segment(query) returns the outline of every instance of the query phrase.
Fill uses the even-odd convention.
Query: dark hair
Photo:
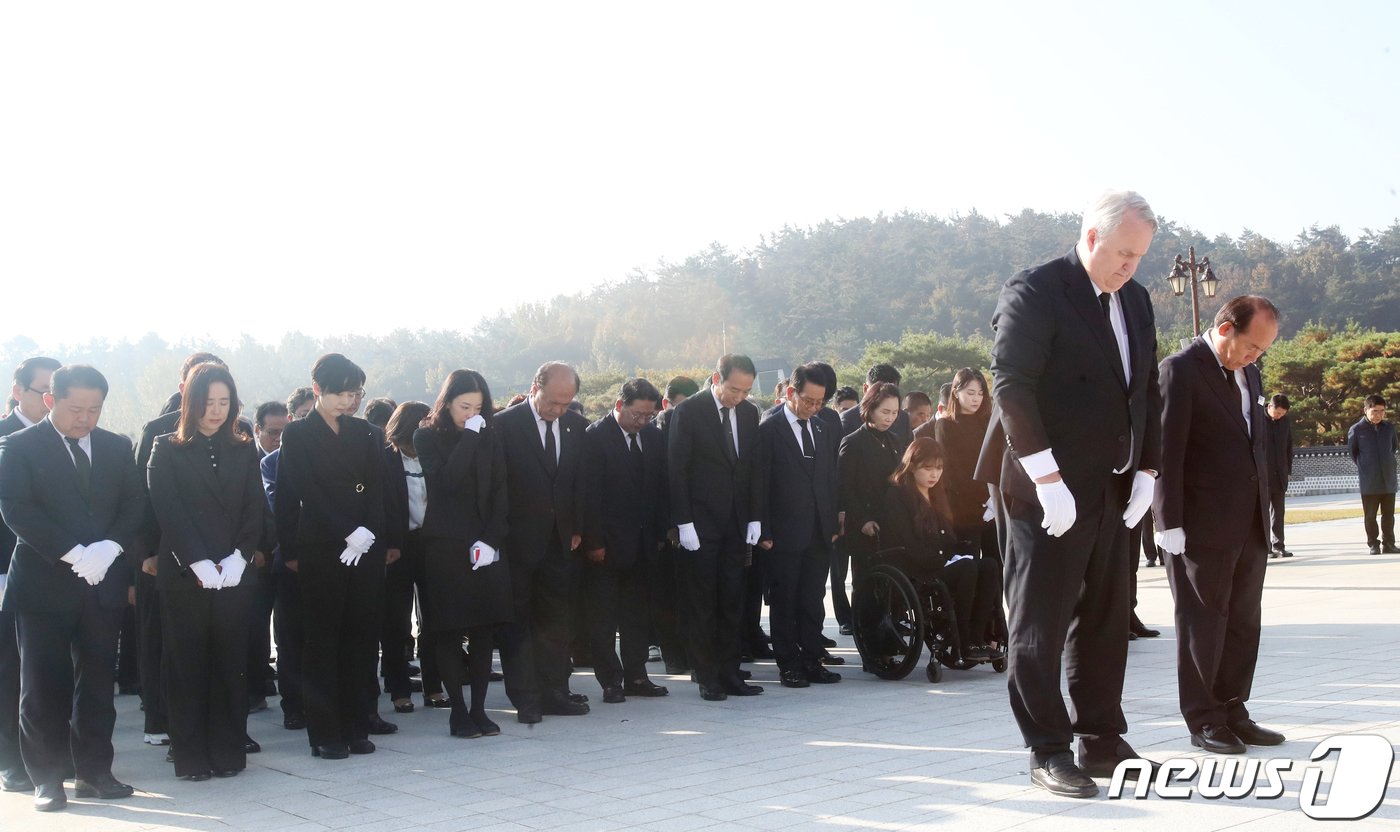
[[[826,392],[826,401],[830,401],[833,396],[838,392],[838,383],[836,371],[830,364],[823,362],[811,362],[813,366],[817,367],[822,370]]]
[[[899,371],[889,363],[880,363],[871,367],[867,374],[867,384],[872,385],[880,383],[889,383],[897,386],[901,383],[902,377]]]
[[[925,534],[932,534],[937,527],[935,512],[946,521],[951,517],[950,507],[944,486],[945,478],[941,476],[927,497],[920,493],[914,478],[914,472],[921,468],[944,464],[946,473],[946,455],[941,443],[931,437],[924,436],[915,438],[905,451],[900,464],[891,476],[891,482],[917,497],[914,520],[917,528],[923,530]]]
[[[1270,398],[1270,403],[1276,408],[1287,410],[1291,408],[1289,397],[1284,394],[1275,394]]]
[[[563,362],[554,361],[544,363],[538,368],[532,382],[535,387],[542,388],[548,384],[550,376],[561,369],[566,370],[572,375],[575,386],[575,395],[581,388],[581,380],[577,372],[569,365]]]
[[[249,441],[248,437],[233,429],[238,421],[239,402],[236,385],[226,365],[206,361],[195,366],[185,381],[175,442],[179,444],[187,443],[199,434],[199,423],[206,412],[210,389],[214,383],[222,382],[228,387],[230,402],[228,413],[212,438],[216,441],[229,445],[242,444]]]
[[[572,411],[580,415],[584,414],[583,404],[576,399],[570,401],[566,407],[566,410]]]
[[[946,407],[950,400],[953,386],[952,382],[946,382],[941,384],[939,390],[939,404]]]
[[[414,433],[428,416],[431,410],[430,406],[425,403],[417,401],[409,401],[397,406],[387,421],[385,428],[386,446],[411,457],[417,457],[412,440]]]
[[[260,404],[255,411],[255,422],[257,427],[261,428],[265,426],[266,420],[270,417],[285,417],[289,415],[288,409],[286,405],[280,402],[274,401],[270,401]]]
[[[370,400],[365,406],[365,418],[368,422],[381,428],[385,427],[397,408],[397,403],[388,398],[381,397]]]
[[[792,372],[789,385],[802,394],[806,385],[817,385],[823,387],[823,401],[829,398],[832,391],[827,385],[826,373],[816,364],[810,363],[796,367]]]
[[[516,393],[510,399],[506,407],[514,406],[526,402],[527,396],[522,393]]]
[[[906,411],[914,409],[916,407],[927,406],[932,409],[933,405],[931,400],[927,393],[920,391],[914,391],[906,394],[904,402],[904,408]]]
[[[14,372],[13,380],[16,385],[26,389],[33,383],[36,374],[40,371],[48,371],[52,373],[62,366],[60,362],[55,359],[46,357],[32,357],[26,359],[19,364]]]
[[[218,365],[226,366],[225,362],[216,355],[210,352],[195,352],[188,356],[184,361],[181,367],[181,383],[185,382],[194,368],[200,364],[211,363]]]
[[[319,386],[322,394],[337,394],[361,388],[366,380],[366,375],[360,367],[340,353],[329,353],[318,358],[312,369],[312,381]]]
[[[1379,394],[1371,394],[1366,397],[1364,405],[1367,408],[1378,406],[1385,407],[1387,406],[1385,398]]]
[[[289,396],[286,402],[286,408],[290,417],[295,413],[295,411],[308,401],[314,401],[315,397],[314,390],[310,387],[298,387]]]
[[[944,417],[956,422],[959,418],[961,408],[955,399],[955,393],[975,383],[980,384],[984,395],[981,403],[977,411],[968,415],[981,419],[990,415],[991,401],[990,390],[983,375],[977,370],[970,368],[961,368],[955,373],[945,411]]]
[[[878,382],[868,387],[859,406],[862,423],[868,423],[874,410],[888,398],[895,398],[897,403],[902,399],[901,393],[895,384],[884,382]]]
[[[732,373],[736,371],[752,376],[756,376],[757,372],[752,361],[748,356],[739,354],[726,354],[719,359],[716,370],[722,380],[727,380]]]
[[[103,374],[90,365],[65,365],[54,371],[51,381],[51,392],[55,401],[66,399],[72,389],[87,389],[100,391],[104,401],[109,391],[109,385]]]
[[[1256,313],[1262,310],[1267,312],[1276,321],[1281,320],[1281,314],[1275,305],[1265,297],[1254,295],[1241,295],[1226,302],[1215,315],[1213,327],[1217,328],[1227,322],[1231,323],[1237,332],[1243,332],[1248,329]]]
[[[662,405],[662,395],[653,384],[646,379],[640,377],[627,380],[622,386],[620,396],[624,406],[629,405],[640,399],[653,402],[659,409]]]
[[[457,429],[451,415],[451,404],[458,397],[466,393],[480,392],[483,398],[481,413],[487,425],[491,425],[495,413],[489,388],[484,378],[478,371],[470,369],[456,369],[443,382],[438,396],[428,416],[430,427],[442,433],[454,433]]]
[[[838,403],[849,400],[860,401],[860,396],[853,386],[842,386],[837,389],[835,393],[835,398]]]
[[[676,376],[668,381],[665,391],[665,398],[671,400],[679,396],[689,397],[695,395],[699,390],[699,385],[695,380],[685,376]]]

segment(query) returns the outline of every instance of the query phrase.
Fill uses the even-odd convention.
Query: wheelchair
[[[999,603],[993,625],[993,634],[998,645],[996,653],[988,658],[965,657],[951,596],[943,582],[936,578],[911,577],[899,564],[904,549],[888,549],[875,552],[853,590],[851,608],[853,637],[865,670],[882,679],[897,680],[907,677],[919,661],[924,645],[931,654],[925,672],[929,683],[941,682],[943,667],[965,670],[987,662],[997,674],[1007,671],[1007,627],[1004,611]]]

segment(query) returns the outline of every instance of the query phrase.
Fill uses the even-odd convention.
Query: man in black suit
[[[683,597],[680,591],[681,574],[679,566],[682,552],[668,517],[667,541],[660,551],[652,586],[651,605],[652,619],[667,674],[676,675],[689,674],[691,665],[687,656],[686,641],[683,629]],[[700,390],[695,380],[685,376],[675,376],[667,382],[661,410],[657,415],[654,424],[662,431],[663,453],[667,442],[669,419],[675,407]]]
[[[0,610],[0,791],[32,792],[33,786],[26,773],[21,756],[19,730],[20,658],[14,614]],[[51,374],[62,365],[57,360],[45,357],[33,357],[21,362],[14,373],[11,395],[17,406],[0,422],[0,439],[42,421],[49,411],[43,397],[50,392]],[[15,533],[0,521],[0,596],[3,596],[9,565],[16,541]]]
[[[504,552],[509,561],[517,622],[505,628],[502,650],[507,691],[522,723],[538,722],[541,714],[578,715],[589,713],[585,697],[569,692],[571,602],[579,574],[579,556],[587,499],[584,469],[586,418],[568,410],[581,385],[577,373],[565,363],[549,362],[539,367],[526,400],[499,413],[494,421],[505,448],[508,490],[508,536]]]
[[[661,430],[650,422],[661,406],[662,395],[647,379],[635,378],[624,383],[612,413],[591,425],[586,432],[585,472],[589,482],[588,532],[583,543],[585,558],[583,590],[588,599],[590,647],[595,675],[602,687],[604,703],[623,703],[626,695],[665,696],[668,690],[649,681],[646,669],[649,629],[649,590],[666,529],[665,452]],[[620,662],[613,645],[620,634],[622,656]]]
[[[681,554],[689,651],[702,697],[713,702],[732,694],[744,696],[762,694],[762,687],[745,683],[739,676],[739,634],[748,547],[758,543],[761,527],[753,503],[753,469],[760,411],[747,399],[757,372],[747,355],[723,355],[707,392],[696,394],[671,411],[667,455],[671,513],[680,544],[690,554]]]
[[[1261,376],[1254,363],[1278,336],[1279,312],[1267,298],[1246,295],[1229,300],[1217,313],[1212,329],[1184,350],[1165,359],[1160,365],[1162,466],[1154,505],[1158,534],[1175,603],[1180,707],[1195,746],[1217,753],[1244,753],[1246,745],[1278,745],[1285,737],[1253,722],[1246,707],[1258,656],[1263,583],[1269,547],[1268,440]]]
[[[1270,557],[1275,558],[1293,557],[1293,553],[1287,550],[1284,542],[1285,528],[1285,497],[1292,471],[1293,450],[1291,419],[1288,414],[1291,404],[1287,395],[1274,394],[1266,407],[1267,421],[1265,425],[1268,443],[1269,494],[1271,524]]]
[[[873,385],[879,383],[889,383],[899,387],[902,376],[896,368],[889,364],[881,363],[873,366],[868,370],[866,383],[862,384],[861,397]],[[890,432],[901,437],[906,448],[914,436],[909,414],[906,410],[901,410],[894,423],[889,429]],[[858,430],[863,425],[858,407],[852,407],[840,413],[842,429],[842,438]]]
[[[825,587],[830,568],[832,544],[838,533],[837,506],[838,479],[835,453],[836,437],[818,417],[829,393],[824,372],[813,363],[796,367],[786,388],[786,402],[780,412],[767,415],[760,425],[755,468],[757,510],[762,526],[759,546],[767,552],[767,576],[770,594],[773,647],[783,686],[797,688],[840,681],[840,676],[821,666],[827,652],[821,640],[825,611]]]
[[[1110,776],[1120,760],[1138,757],[1121,736],[1127,729],[1121,706],[1129,624],[1128,532],[1148,509],[1159,464],[1160,396],[1157,385],[1155,322],[1148,291],[1131,279],[1154,236],[1157,222],[1147,202],[1134,192],[1108,192],[1085,213],[1078,244],[1067,255],[1014,276],[1002,289],[993,321],[994,411],[974,476],[998,486],[1003,496],[1006,537],[1005,588],[1009,613],[1009,686],[1012,709],[1032,757],[1032,782],[1058,795],[1089,798],[1099,791],[1090,776]],[[1067,712],[1060,687],[1062,653],[1074,715]],[[1070,749],[1075,733],[1081,735],[1078,766]]]
[[[50,409],[48,419],[0,440],[0,515],[18,537],[0,609],[16,616],[21,662],[20,736],[24,765],[35,788],[35,809],[54,812],[67,806],[63,780],[71,758],[78,797],[122,798],[133,790],[113,777],[114,671],[120,615],[126,604],[132,569],[120,554],[143,551],[138,541],[146,511],[145,496],[127,439],[96,427],[109,388],[106,379],[92,367],[77,365],[55,370],[45,402]]]

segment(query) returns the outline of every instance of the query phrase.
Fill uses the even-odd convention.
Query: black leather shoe
[[[376,713],[369,716],[368,725],[368,733],[372,735],[387,735],[395,733],[398,729],[397,725],[386,721]]]
[[[568,700],[577,704],[585,704],[589,702],[589,698],[587,695],[579,693],[566,692],[566,696]]]
[[[313,757],[318,757],[322,759],[333,760],[346,759],[349,755],[349,748],[344,744],[329,744],[321,746],[312,746],[312,753]]]
[[[1148,628],[1140,622],[1135,622],[1130,631],[1134,635],[1140,638],[1154,638],[1160,636],[1160,631],[1156,629]]]
[[[9,792],[33,792],[35,787],[25,771],[20,770],[15,772],[0,773],[0,791]]]
[[[283,719],[283,727],[287,730],[305,730],[305,721],[303,716],[299,714],[286,714]]]
[[[444,696],[442,699],[435,699],[430,697],[426,697],[423,704],[425,708],[434,709],[447,709],[451,707],[451,703],[449,699]]]
[[[573,715],[584,715],[589,713],[590,709],[587,704],[577,702],[566,696],[551,696],[543,700],[540,710],[541,714],[562,716]]]
[[[706,701],[723,701],[727,699],[728,695],[725,690],[719,687],[713,687],[701,684],[699,688],[702,699]]]
[[[840,682],[842,677],[838,673],[832,672],[821,666],[807,670],[805,676],[810,682],[818,684],[831,684]]]
[[[1369,554],[1373,555],[1377,555],[1381,554],[1381,547],[1378,545],[1370,545],[1369,548]]]
[[[415,712],[415,706],[411,699],[405,697],[404,699],[394,700],[393,705],[395,712],[400,714],[411,713]]]
[[[351,754],[360,755],[372,754],[376,751],[376,747],[373,742],[367,739],[357,739],[348,743],[348,750]]]
[[[1271,551],[1269,555],[1269,559],[1279,559],[1283,555],[1278,551]]]
[[[753,696],[762,694],[764,689],[760,686],[754,685],[738,680],[735,680],[727,683],[721,683],[721,686],[726,693],[736,696]]]
[[[479,726],[464,709],[459,711],[454,710],[451,716],[449,724],[450,733],[451,737],[472,739],[481,737],[483,733]]]
[[[617,685],[613,685],[603,688],[602,701],[608,704],[618,704],[626,702],[626,698],[622,687]]]
[[[1043,762],[1037,763],[1029,775],[1032,783],[1056,795],[1074,798],[1093,798],[1099,793],[1099,787],[1074,762],[1073,754],[1067,750],[1049,755]]]
[[[91,780],[75,779],[75,796],[81,798],[97,798],[106,800],[130,797],[134,792],[133,787],[118,781],[109,773]]]
[[[261,745],[251,738],[245,735],[244,748],[245,754],[250,754],[261,753]]]
[[[212,773],[208,772],[203,772],[199,773],[187,775],[182,775],[179,779],[190,782],[202,782],[210,780],[212,777]]]
[[[743,669],[739,669],[737,672],[738,677],[742,680],[746,681],[752,678],[752,672],[748,670]]]
[[[525,724],[530,725],[542,722],[542,711],[537,707],[524,707],[517,709],[517,721],[521,724]]]
[[[1136,633],[1130,630],[1127,635],[1127,640],[1132,641],[1136,640],[1140,637]]]
[[[838,646],[838,642],[823,635],[820,638],[820,642],[824,648],[832,648]]]
[[[1281,556],[1284,558],[1290,558],[1294,556],[1294,554],[1286,549],[1281,551]]]
[[[1273,746],[1282,744],[1285,740],[1284,734],[1262,727],[1252,720],[1246,719],[1230,723],[1228,729],[1241,741],[1248,745],[1259,746]]]
[[[67,803],[66,794],[62,782],[54,784],[39,784],[34,791],[33,805],[36,811],[43,812],[53,812],[65,810]]]
[[[627,695],[646,697],[662,697],[668,695],[669,691],[666,687],[655,684],[647,679],[640,679],[624,683],[623,693]]]
[[[472,713],[471,718],[480,729],[483,736],[498,736],[501,732],[500,726],[483,713]]]
[[[1124,740],[1118,739],[1090,744],[1081,738],[1078,748],[1078,766],[1086,776],[1108,778],[1112,777],[1119,764],[1126,760],[1144,759]],[[1137,781],[1139,773],[1137,769],[1130,769],[1125,772],[1125,781]],[[1149,760],[1153,778],[1159,765]]]
[[[842,624],[839,628],[839,633],[845,636],[849,636],[853,635],[853,631],[850,624]]]
[[[1384,545],[1382,548],[1382,554],[1400,554],[1400,548],[1398,548],[1392,544],[1390,545]],[[1287,554],[1284,556],[1292,556]]]
[[[824,653],[820,660],[821,664],[835,666],[844,665],[846,662],[845,658],[841,656],[837,656],[829,653]]]
[[[1191,733],[1191,745],[1213,753],[1224,754],[1243,754],[1246,750],[1246,746],[1228,727],[1220,725],[1206,725],[1198,732]]]
[[[805,673],[795,670],[780,671],[780,683],[783,687],[794,688],[805,688],[810,686],[810,682]]]

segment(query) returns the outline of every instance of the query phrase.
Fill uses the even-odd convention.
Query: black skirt
[[[503,559],[474,571],[470,559],[470,546],[458,540],[443,538],[428,538],[426,557],[427,596],[424,600],[424,625],[431,632],[451,631],[511,622],[513,618],[513,603],[507,562]]]

